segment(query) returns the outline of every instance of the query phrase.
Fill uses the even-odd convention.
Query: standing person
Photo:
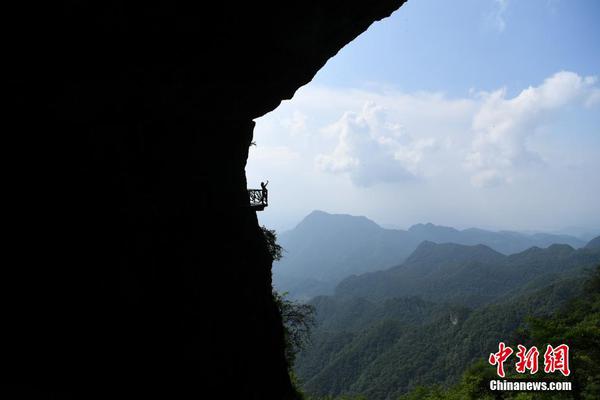
[[[265,184],[265,182],[261,182],[262,194],[262,202],[263,204],[267,204],[268,200],[267,202],[268,191],[267,188],[266,188],[269,182],[268,179]]]

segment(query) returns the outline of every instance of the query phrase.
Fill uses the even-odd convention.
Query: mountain
[[[586,244],[585,248],[588,249],[600,249],[600,236],[597,237],[591,240]]]
[[[285,249],[283,259],[273,265],[273,277],[275,286],[281,291],[289,292],[291,297],[307,300],[317,295],[331,294],[338,283],[347,276],[385,269],[400,264],[424,241],[470,245],[482,244],[498,253],[510,254],[522,251],[533,246],[544,248],[556,243],[563,243],[575,248],[583,247],[586,243],[579,239],[566,235],[535,234],[531,235],[508,231],[496,232],[473,228],[462,230],[430,224],[416,224],[407,230],[385,229],[365,217],[337,214],[331,214],[321,211],[314,211],[306,217],[293,229],[279,235],[278,242]]]
[[[597,249],[591,248],[575,249],[568,245],[552,245],[545,249],[533,247],[520,253],[506,256],[484,245],[468,246],[448,243],[438,244],[426,241],[419,245],[403,264],[386,270],[350,276],[342,281],[334,290],[337,297],[361,297],[374,301],[390,298],[418,295],[429,301],[457,302],[470,306],[476,306],[488,303],[501,296],[527,285],[538,288],[551,281],[558,275],[563,275],[584,267],[593,267],[600,259]]]
[[[589,241],[596,237],[600,235],[600,228],[582,227],[577,227],[571,226],[573,227],[566,227],[561,229],[557,231],[551,232],[549,233],[563,234],[573,236],[581,239],[585,241]]]
[[[501,231],[497,232],[474,228],[459,230],[452,228],[434,225],[430,223],[425,224],[418,224],[411,227],[407,230],[420,239],[419,242],[427,240],[439,243],[449,242],[454,243],[468,245],[484,244],[501,253],[506,254],[513,254],[534,246],[544,248],[556,243],[567,244],[576,248],[582,247],[586,242],[576,237],[562,234],[556,234],[538,233],[528,234],[511,231]]]
[[[526,316],[550,315],[571,299],[579,295],[584,278],[579,277],[558,281],[545,287],[502,302],[474,309],[425,302],[421,320],[409,318],[419,299],[403,300],[412,305],[405,313],[388,313],[385,317],[375,318],[358,329],[353,324],[351,330],[340,327],[333,329],[331,325],[319,324],[312,335],[312,344],[298,356],[296,370],[306,392],[315,395],[362,395],[371,400],[393,399],[418,385],[443,384],[454,383],[465,367],[476,360],[487,356],[498,344],[499,339],[513,342],[513,333],[523,322]],[[352,313],[348,305],[340,304],[338,308],[329,310],[329,315],[317,304],[317,314],[327,321],[332,315]],[[377,308],[386,309],[381,302]],[[359,313],[358,318],[363,319],[363,313]]]
[[[575,381],[571,390],[559,395],[548,393],[526,394],[516,391],[503,393],[500,397],[507,400],[528,398],[533,399],[598,399],[600,376],[600,353],[598,349],[600,337],[600,267],[600,265],[583,284],[581,292],[559,309],[553,311],[550,315],[539,318],[529,319],[510,335],[511,339],[509,343],[527,343],[529,347],[544,348],[546,344],[561,340],[567,340],[569,345],[570,370],[571,374],[569,378]],[[397,400],[468,399],[494,399],[499,397],[496,392],[489,389],[489,381],[497,378],[495,367],[490,365],[484,357],[465,368],[459,382],[443,389],[436,385],[417,387],[400,397],[392,397]],[[506,380],[523,379],[523,376],[513,369],[508,367]],[[562,379],[558,376],[549,375],[542,378],[555,381]],[[381,387],[381,381],[376,385]]]
[[[363,395],[372,400],[393,399],[419,385],[450,384],[456,381],[466,366],[487,355],[502,341],[515,342],[514,331],[530,316],[550,315],[571,299],[580,294],[586,274],[600,263],[600,251],[595,240],[582,249],[575,249],[567,245],[553,245],[545,249],[534,247],[513,255],[504,255],[484,245],[469,246],[444,243],[422,242],[401,266],[349,278],[338,285],[334,296],[320,296],[310,301],[316,310],[316,323],[311,344],[297,358],[296,371],[305,391],[314,395]]]
[[[278,238],[278,242],[284,249],[283,259],[273,265],[274,284],[281,290],[289,292],[292,297],[308,299],[316,295],[331,293],[338,282],[345,277],[357,273],[384,269],[397,264],[415,249],[419,242],[406,231],[384,229],[365,217],[329,214],[321,211],[314,211],[302,220],[293,230],[281,233]]]

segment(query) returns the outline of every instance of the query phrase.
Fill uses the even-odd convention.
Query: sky
[[[591,0],[454,0],[410,0],[390,17],[378,22],[332,57],[313,80],[273,111],[257,119],[246,170],[249,188],[260,187],[260,181],[269,180],[269,206],[258,214],[261,223],[282,232],[293,227],[312,210],[366,216],[383,226],[401,228],[427,222],[460,228],[581,233],[600,233],[600,23],[600,1]]]

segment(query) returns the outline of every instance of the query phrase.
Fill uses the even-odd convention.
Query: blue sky
[[[600,71],[600,53],[598,46],[600,35],[600,2],[593,0],[550,1],[546,0],[505,1],[479,0],[442,1],[438,0],[410,0],[389,19],[372,25],[369,30],[331,59],[315,78],[314,83],[344,87],[360,87],[369,82],[385,82],[405,91],[443,91],[451,96],[465,96],[471,88],[489,91],[505,85],[511,94],[560,70],[574,71],[582,75],[594,75]]]
[[[314,209],[367,216],[382,224],[404,227],[420,222],[501,229],[557,231],[571,226],[594,232],[600,228],[600,98],[600,27],[600,2],[577,0],[468,0],[456,1],[410,0],[389,18],[376,23],[329,61],[316,77],[276,110],[258,119],[255,134],[256,146],[252,147],[246,170],[250,188],[269,178],[271,206],[258,215],[262,223],[280,230],[291,228],[305,215]]]

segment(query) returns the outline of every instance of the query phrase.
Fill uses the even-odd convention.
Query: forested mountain
[[[556,243],[563,243],[575,248],[583,247],[586,243],[577,238],[565,235],[535,234],[531,235],[508,231],[494,232],[478,229],[461,230],[429,224],[417,224],[407,230],[385,229],[365,217],[329,214],[321,211],[314,211],[302,220],[294,229],[280,234],[278,242],[285,249],[284,258],[273,266],[274,281],[279,290],[289,292],[291,297],[308,299],[321,294],[331,294],[338,283],[349,275],[381,270],[400,264],[424,241],[470,245],[482,244],[502,254],[510,254],[525,250],[533,246],[544,248]]]
[[[571,375],[564,377],[560,374],[547,374],[540,369],[535,375],[526,374],[522,375],[510,368],[507,372],[507,379],[515,380],[558,381],[567,381],[572,383],[572,390],[564,392],[525,392],[517,391],[493,392],[489,390],[489,381],[497,378],[495,368],[482,360],[466,368],[459,382],[447,388],[438,385],[418,386],[397,400],[451,400],[474,399],[488,400],[515,399],[525,400],[548,399],[571,399],[596,400],[600,391],[600,265],[585,283],[582,291],[562,308],[549,317],[529,319],[521,327],[516,334],[517,340],[513,343],[527,343],[529,348],[534,345],[541,349],[550,343],[565,342],[571,347],[569,356],[571,371]]]
[[[532,248],[517,254],[505,256],[485,246],[467,246],[426,242],[419,246],[403,265],[382,272],[365,274],[345,281],[338,287],[334,296],[320,296],[310,302],[316,307],[316,324],[311,344],[297,359],[296,369],[306,391],[314,395],[360,394],[371,400],[394,399],[419,385],[455,383],[467,365],[489,354],[501,340],[508,340],[527,317],[549,315],[580,293],[585,276],[600,262],[600,249],[594,247],[595,239],[586,248],[577,250],[565,245],[553,245],[546,249]]]
[[[598,251],[593,248],[574,249],[567,245],[552,245],[545,249],[534,247],[519,253],[508,256],[499,253],[483,245],[469,246],[448,243],[438,244],[431,242],[423,242],[403,264],[387,270],[368,273],[346,278],[335,289],[336,295],[342,297],[362,297],[373,300],[420,295],[425,299],[434,301],[457,302],[470,306],[475,306],[489,302],[498,297],[517,290],[526,285],[540,285],[553,279],[556,274],[563,274],[584,266],[593,267],[598,260]]]
[[[289,292],[292,297],[309,298],[319,294],[331,293],[336,284],[342,279],[352,274],[388,268],[399,263],[417,247],[419,241],[405,231],[384,229],[365,217],[358,217],[347,215],[334,215],[315,210],[292,230],[279,235],[278,242],[285,250],[283,259],[273,265],[273,272],[275,284],[280,290]]]

